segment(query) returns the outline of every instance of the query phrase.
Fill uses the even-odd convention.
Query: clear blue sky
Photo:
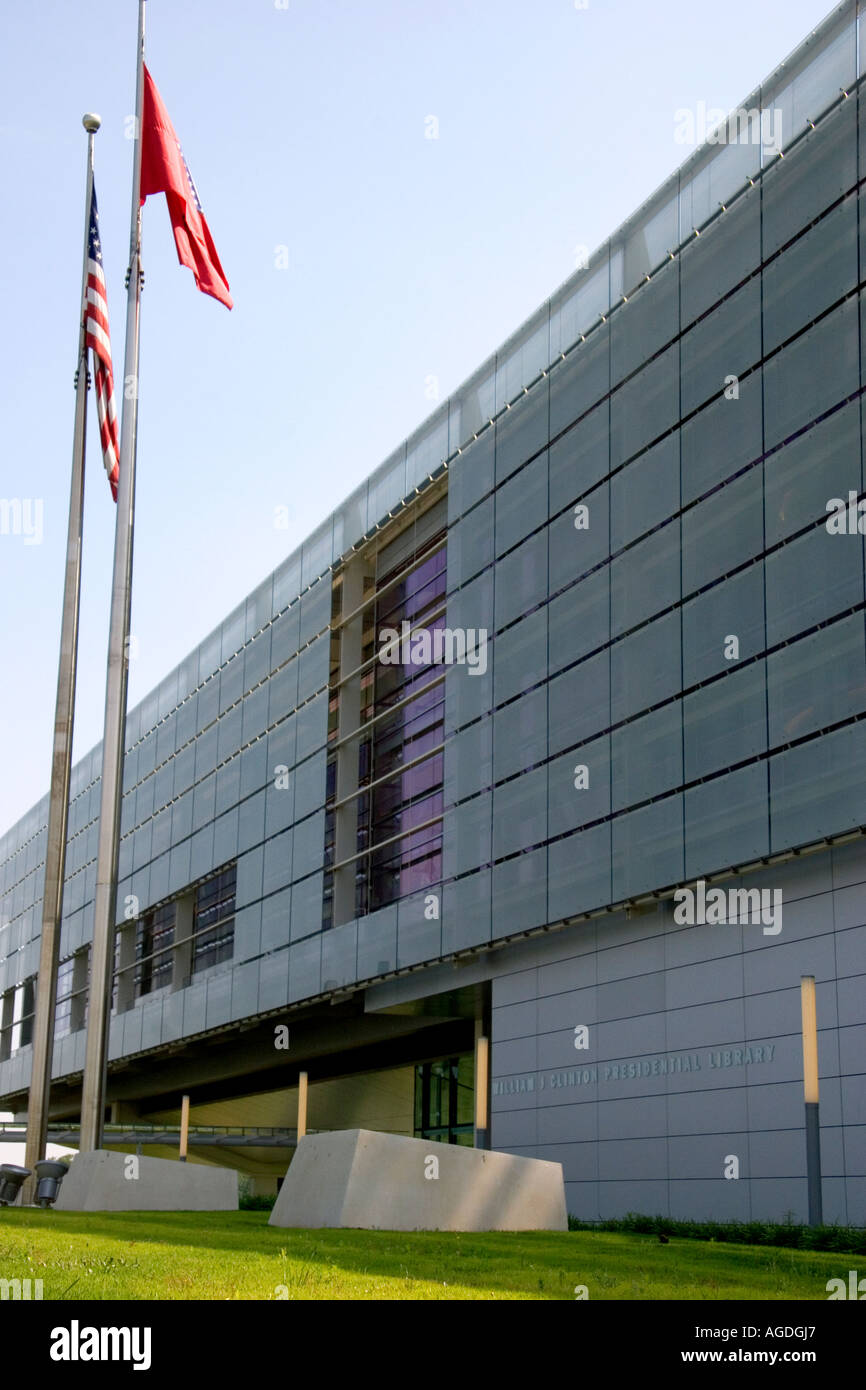
[[[286,9],[270,0],[149,0],[147,57],[191,167],[236,303],[231,313],[196,291],[190,272],[178,266],[163,197],[149,200],[144,213],[144,296],[133,622],[140,652],[131,672],[130,703],[141,698],[432,410],[424,382],[433,373],[446,396],[572,271],[577,243],[594,248],[688,155],[673,139],[677,107],[735,107],[828,12],[827,0],[729,0],[722,9],[685,0],[590,0],[585,10],[568,0],[289,0]],[[43,500],[43,544],[0,535],[0,834],[48,789],[69,483],[86,144],[80,115],[94,109],[104,118],[96,143],[96,170],[117,376],[121,377],[132,148],[123,124],[134,105],[136,0],[40,0],[39,5],[4,5],[0,26],[0,148],[5,190],[0,218],[0,281],[6,329],[0,344],[0,497]],[[105,482],[91,405],[76,757],[101,738],[114,511]],[[291,507],[290,530],[274,529],[274,508]],[[427,116],[439,118],[439,140],[425,139]],[[289,268],[277,269],[276,247],[288,246]]]

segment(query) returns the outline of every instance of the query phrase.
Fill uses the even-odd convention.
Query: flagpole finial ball
[[[86,113],[82,119],[82,123],[85,129],[88,133],[95,133],[101,127],[101,117],[94,113]]]

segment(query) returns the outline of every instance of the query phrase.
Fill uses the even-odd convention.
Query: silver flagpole
[[[124,374],[115,547],[108,654],[97,871],[85,1063],[81,1108],[80,1152],[98,1150],[103,1138],[108,1034],[114,955],[114,937],[128,677],[128,646],[131,600],[138,394],[141,273],[141,221],[140,196],[145,0],[139,0],[135,128]]]
[[[85,322],[89,251],[89,232],[94,166],[94,137],[101,124],[99,115],[86,114],[81,121],[88,135],[81,307],[76,375],[76,395],[65,579],[48,819],[39,971],[37,985],[25,1158],[25,1166],[32,1171],[35,1163],[45,1156],[53,1049],[57,976],[65,870],[68,811],[76,684],[81,572],[88,374]],[[22,1204],[30,1200],[35,1179],[30,1178],[22,1194]]]

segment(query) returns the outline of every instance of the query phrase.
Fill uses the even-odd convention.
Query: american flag
[[[103,258],[99,233],[96,191],[92,190],[89,223],[87,287],[85,305],[85,343],[93,355],[97,410],[104,463],[114,500],[117,501],[117,486],[119,471],[119,446],[117,416],[116,412],[106,289],[102,263]]]

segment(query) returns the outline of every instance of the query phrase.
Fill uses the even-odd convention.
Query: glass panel
[[[294,774],[294,818],[299,821],[312,811],[320,808],[324,803],[326,791],[326,754],[323,750],[298,766]]]
[[[694,230],[703,228],[709,219],[719,212],[719,208],[728,205],[736,194],[761,167],[761,145],[748,139],[741,142],[727,143],[716,151],[701,170],[682,187],[680,194],[679,222],[680,240],[684,242]],[[767,132],[772,134],[772,124]]]
[[[300,626],[300,602],[295,602],[276,619],[270,629],[271,636],[270,669],[275,670],[281,666],[297,652],[300,642],[299,636]]]
[[[199,690],[197,698],[197,724],[199,730],[206,730],[218,716],[220,705],[219,697],[220,687],[220,674],[214,674]],[[139,774],[143,772],[145,765],[142,754],[145,744],[139,748]],[[148,740],[152,745],[150,767],[154,767],[155,742],[152,738]]]
[[[262,788],[239,805],[238,851],[246,850],[259,844],[264,837],[265,813],[265,793]]]
[[[218,747],[217,760],[220,764],[232,754],[237,751],[240,745],[242,726],[242,706],[238,705],[221,717],[217,725],[218,733]]]
[[[669,436],[611,478],[611,546],[614,552],[661,523],[678,510],[680,487],[679,433]]]
[[[445,804],[450,805],[491,785],[493,778],[492,749],[493,718],[487,717],[474,724],[448,741],[444,754],[445,778]]]
[[[550,675],[606,643],[610,636],[610,568],[606,567],[593,573],[550,602],[547,610],[549,617],[548,665]]]
[[[770,761],[771,813],[771,853],[843,833],[866,821],[866,724],[858,723],[779,754]]]
[[[333,521],[329,518],[304,542],[302,554],[302,585],[308,585],[329,568],[332,558]]]
[[[682,467],[682,500],[685,505],[706,493],[760,455],[762,451],[762,379],[760,369],[739,381],[739,399],[735,401],[720,396],[689,421],[683,424],[681,431]]]
[[[593,269],[563,301],[551,309],[550,326],[550,344],[551,362],[557,354],[564,353],[606,313],[611,303],[608,264],[606,258],[603,263]]]
[[[539,376],[540,372],[548,366],[551,359],[549,343],[548,316],[548,307],[546,303],[538,316],[540,321],[528,329],[520,342],[510,344],[501,354],[497,353],[496,378],[496,411],[500,411],[517,396],[520,391]]]
[[[610,405],[606,400],[553,444],[549,451],[549,500],[550,514],[555,515],[565,506],[571,503],[608,474],[610,470]]]
[[[866,702],[866,658],[864,654],[864,627],[862,614],[857,613],[767,657],[767,673],[770,739],[772,745],[787,744],[819,729],[863,712]]]
[[[491,861],[491,839],[492,823],[490,794],[473,798],[460,806],[445,820],[443,830],[443,873],[449,876],[465,873]],[[517,786],[524,779],[517,779],[516,783],[508,783],[508,787]]]
[[[449,453],[448,432],[447,408],[438,420],[427,423],[420,437],[413,436],[408,443],[406,471],[407,481],[407,492],[416,487],[434,473]]]
[[[611,561],[611,633],[614,637],[644,621],[655,613],[678,601],[680,594],[680,520],[676,518]]]
[[[546,868],[547,864],[547,849],[543,848],[493,866],[493,918],[496,934],[501,936],[521,930],[526,930],[545,922],[547,918]]]
[[[497,657],[495,666],[494,699],[497,706],[531,688],[545,678],[547,666],[547,608],[543,608],[503,632],[497,639]]]
[[[260,847],[245,855],[240,855],[238,862],[238,877],[236,877],[236,901],[245,907],[248,903],[257,902],[261,896],[261,870],[264,860],[264,849]]]
[[[324,830],[324,810],[297,824],[294,831],[293,879],[298,879],[306,876],[316,869],[320,869],[323,862]]]
[[[760,762],[685,792],[686,842],[686,876],[690,878],[715,872],[740,864],[750,863],[766,855],[769,849],[768,771],[766,763]]]
[[[551,838],[609,816],[611,808],[611,742],[609,734],[577,748],[549,764],[549,834]]]
[[[781,119],[783,147],[787,146],[810,122],[815,122],[822,112],[838,100],[843,91],[848,91],[856,79],[856,31],[853,23],[849,23],[838,36],[820,52],[810,56],[808,61],[792,82],[774,95],[769,103]]]
[[[358,923],[357,956],[358,978],[363,979],[394,970],[396,966],[397,912],[395,904],[362,918]]]
[[[858,366],[859,356],[857,300],[853,298],[772,358],[764,367],[765,399],[765,446],[769,448],[787,438],[833,405],[858,390]],[[821,371],[815,371],[815,364],[821,362]]]
[[[611,467],[617,466],[660,436],[677,420],[679,409],[679,345],[677,343],[614,392],[611,399]]]
[[[241,697],[243,690],[243,657],[239,656],[229,661],[219,674],[219,710],[221,714],[231,709]],[[157,746],[157,762],[159,762],[159,746]]]
[[[494,487],[494,449],[495,431],[489,427],[476,441],[469,443],[449,466],[448,487],[448,513],[450,522],[467,511],[483,496]]]
[[[547,532],[541,532],[528,540],[500,561],[494,574],[495,594],[495,624],[497,630],[536,606],[547,597],[548,587],[547,560]]]
[[[390,511],[405,495],[405,443],[396,452],[392,457],[379,467],[369,480],[367,522],[367,530],[372,529],[375,524],[385,519]]]
[[[321,694],[300,708],[297,717],[297,757],[299,761],[326,744],[327,738],[328,699],[326,694]]]
[[[300,600],[300,613],[299,644],[304,645],[329,625],[331,616],[331,585],[327,578],[319,580]]]
[[[763,298],[764,320],[764,350],[769,353],[858,284],[857,198],[853,196],[828,215],[765,268]]]
[[[548,443],[548,406],[549,384],[546,378],[495,422],[495,467],[497,484],[505,479],[519,466]]]
[[[611,881],[611,827],[609,822],[582,831],[551,844],[548,851],[548,904],[549,920],[552,922],[606,905],[612,900]]]
[[[549,706],[549,750],[552,755],[610,727],[610,652],[605,650],[550,681],[547,687]]]
[[[450,626],[461,626],[465,628],[491,628],[493,623],[493,570],[489,569],[459,591],[448,596],[447,605],[447,618]]]
[[[323,874],[318,872],[293,885],[291,901],[291,940],[296,941],[315,932],[317,947],[321,937],[323,878]],[[305,992],[314,993],[318,988],[318,982],[314,987]],[[294,953],[291,967],[294,971]],[[294,974],[291,984],[294,988]]]
[[[240,649],[244,640],[245,612],[245,605],[240,605],[223,623],[221,629],[221,662],[226,662]]]
[[[494,774],[497,781],[544,762],[547,754],[547,692],[545,687],[541,687],[495,713],[494,718]]]
[[[468,672],[467,668],[462,666],[451,666],[446,669],[445,684],[446,697],[445,704],[445,724],[450,729],[457,729],[482,715],[489,713],[492,705],[492,664],[495,653],[495,641],[488,636],[486,648],[488,666],[483,675]]]
[[[367,482],[365,481],[340,507],[334,516],[334,533],[333,550],[335,558],[341,557],[364,533],[367,510]]]
[[[274,577],[273,610],[275,614],[279,613],[295,600],[300,592],[301,584],[301,560],[299,552],[295,552],[276,571]]]
[[[611,736],[612,785],[611,798],[614,812],[654,797],[682,784],[683,743],[682,704],[678,701],[614,730]]]
[[[721,680],[712,682],[684,698],[684,745],[685,781],[689,782],[738,763],[765,751],[767,746],[766,682],[763,660],[732,671]]]
[[[861,536],[831,536],[822,524],[768,557],[766,562],[767,628],[768,645],[774,645],[863,601],[863,557]]]
[[[497,489],[495,499],[496,555],[500,555],[511,548],[546,521],[548,514],[548,457],[545,451],[516,476]]]
[[[763,651],[765,646],[763,563],[758,563],[709,590],[698,598],[684,605],[682,611],[683,647],[683,681],[686,688],[730,668],[735,661],[743,661]],[[725,652],[734,650],[729,640],[732,636],[738,639],[737,657],[728,658]]]
[[[612,722],[617,723],[671,696],[680,689],[681,671],[680,613],[676,611],[656,620],[616,643],[610,648],[611,712]]]
[[[610,325],[606,324],[598,329],[582,344],[569,353],[566,359],[553,369],[550,379],[550,438],[552,439],[606,395],[610,388]]]
[[[448,541],[448,582],[453,586],[463,585],[493,562],[495,499],[490,495],[450,529]]]
[[[707,401],[723,393],[727,384],[726,378],[732,374],[741,375],[761,359],[761,330],[760,323],[761,291],[759,278],[751,280],[686,333],[681,341],[682,383],[682,413],[688,414]],[[729,401],[735,411],[738,401]]]
[[[269,701],[268,718],[270,725],[281,719],[295,708],[297,704],[298,682],[298,660],[291,661],[269,679],[268,684]]]
[[[764,464],[766,545],[770,546],[826,514],[827,501],[834,497],[847,501],[849,490],[861,491],[859,402],[853,402],[767,457]]]
[[[354,982],[356,977],[357,941],[357,923],[351,922],[327,933],[322,942],[322,989],[333,989]]]
[[[760,190],[756,188],[740,198],[681,253],[681,319],[683,328],[704,313],[756,269],[761,262],[760,225]]]
[[[266,729],[268,722],[268,699],[269,693],[266,685],[263,685],[244,698],[241,708],[242,714],[242,733],[241,740],[244,744],[248,743]]]
[[[661,348],[677,336],[679,325],[679,273],[677,264],[673,261],[629,296],[628,302],[618,308],[611,321],[611,382],[616,383],[640,367]]]
[[[547,766],[542,766],[493,789],[493,858],[497,859],[542,844],[547,836]]]
[[[282,888],[292,882],[293,836],[292,831],[288,830],[267,840],[264,845],[263,877],[261,893],[266,895]]]
[[[315,692],[327,686],[329,674],[330,634],[326,633],[315,640],[300,653],[298,664],[298,703],[306,700]]]
[[[290,935],[291,889],[287,888],[263,900],[262,907],[261,936],[261,949],[264,953],[287,944]]]
[[[549,527],[549,592],[554,593],[592,569],[609,556],[609,484],[605,483],[583,498],[582,502],[552,521]]]
[[[492,419],[495,412],[495,377],[492,367],[488,372],[483,371],[468,384],[460,390],[460,418],[462,439],[467,441]]]
[[[681,792],[643,808],[615,818],[612,823],[613,893],[614,900],[626,898],[657,888],[682,882],[684,862],[683,827],[683,800]]]
[[[193,825],[195,829],[199,829],[209,821],[213,819],[215,803],[216,775],[212,773],[196,785],[194,792],[194,808]]]
[[[246,601],[245,632],[245,637],[249,639],[269,622],[272,616],[273,588],[273,577],[269,576],[253,593]],[[181,693],[185,694],[187,689],[191,689],[192,685],[185,686],[181,676]]]
[[[703,502],[685,512],[682,519],[683,539],[682,569],[684,594],[703,586],[761,553],[763,549],[763,505],[761,469],[755,468],[714,493]]]
[[[238,802],[240,793],[240,759],[236,757],[217,770],[215,809],[217,817]]]
[[[627,292],[639,283],[643,277],[661,264],[679,243],[678,224],[678,201],[675,195],[648,220],[629,231],[624,247],[624,281]]]

